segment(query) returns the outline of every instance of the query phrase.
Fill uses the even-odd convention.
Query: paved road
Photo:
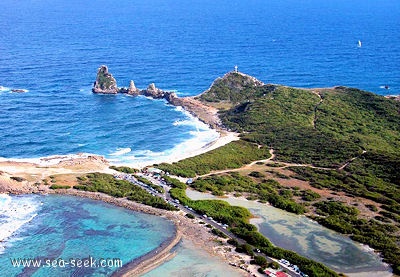
[[[196,218],[200,218],[202,221],[220,231],[230,238],[237,240],[239,244],[246,244],[247,242],[230,232],[226,229],[219,223],[194,211],[194,210],[181,204],[176,202],[171,196],[169,192],[170,187],[165,184],[166,183],[147,174],[138,174],[138,176],[141,176],[152,182],[154,184],[163,187],[165,191],[164,193],[160,193],[151,188],[147,185],[139,181],[131,174],[122,173],[114,174],[114,178],[126,180],[132,183],[141,187],[156,196],[158,196],[164,199],[178,208],[184,212],[192,215]],[[287,274],[293,277],[297,277],[301,275],[293,271],[293,269],[262,253],[255,253],[258,255],[262,256],[267,259],[268,262],[278,262],[282,268],[287,269]]]

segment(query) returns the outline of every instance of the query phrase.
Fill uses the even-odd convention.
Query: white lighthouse
[[[236,64],[234,67],[234,72],[237,73],[238,73],[238,66]]]

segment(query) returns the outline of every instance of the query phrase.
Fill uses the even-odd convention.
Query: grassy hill
[[[361,218],[357,212],[347,212],[358,209],[344,203],[332,201],[317,201],[307,208],[316,210],[313,218],[328,227],[349,235],[355,240],[365,243],[382,252],[385,260],[393,265],[394,271],[400,272],[400,143],[400,102],[357,89],[342,87],[327,89],[300,89],[277,85],[266,85],[245,74],[231,72],[216,80],[209,90],[200,95],[198,99],[220,110],[220,117],[224,125],[230,129],[241,133],[243,142],[266,149],[273,148],[278,162],[305,164],[290,168],[296,179],[307,181],[315,188],[332,190],[350,197],[361,197],[376,204],[379,208],[379,215],[374,218]],[[219,168],[207,166],[213,159],[214,155],[206,154],[163,167],[171,172],[186,172],[191,171],[189,175],[202,174]],[[198,183],[198,186],[219,194],[224,191],[228,191],[228,186],[218,186],[212,183],[216,180],[208,179],[209,184]],[[228,145],[222,151],[217,149],[219,159],[228,153],[232,147]],[[251,160],[257,160],[253,150],[246,154]],[[258,156],[269,157],[264,149]],[[230,183],[241,183],[239,179]],[[248,186],[247,191],[253,190]]]
[[[342,87],[327,89],[299,89],[276,85],[242,86],[244,75],[231,72],[225,87],[222,80],[199,98],[211,105],[221,106],[221,102],[230,102],[230,107],[219,112],[223,122],[228,128],[241,133],[243,140],[274,148],[278,161],[312,165],[318,167],[332,168],[336,170],[324,170],[307,167],[292,167],[300,179],[309,181],[314,187],[331,189],[345,192],[349,195],[367,198],[381,204],[381,219],[385,224],[374,219],[361,221],[356,215],[344,212],[339,215],[326,213],[316,219],[322,224],[341,232],[350,234],[354,239],[370,245],[382,251],[387,261],[392,262],[399,272],[400,252],[398,234],[400,214],[400,124],[400,102],[357,89]],[[232,79],[237,77],[239,90],[232,90],[233,97],[226,97],[227,92],[235,85]]]

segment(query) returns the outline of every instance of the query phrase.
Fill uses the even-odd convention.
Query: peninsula
[[[164,163],[153,166],[159,169],[167,187],[167,191],[159,191],[154,198],[123,182],[115,181],[113,177],[133,176],[149,189],[163,186],[147,176],[148,169],[143,167],[142,172],[131,168],[110,166],[102,157],[95,156],[70,158],[44,165],[13,162],[0,162],[0,191],[13,193],[54,192],[86,196],[130,207],[138,205],[129,203],[134,201],[157,207],[147,210],[153,213],[179,215],[175,222],[180,227],[184,221],[191,229],[186,232],[183,226],[177,229],[187,239],[195,239],[189,235],[200,231],[210,243],[204,247],[211,253],[217,253],[236,265],[245,266],[237,261],[246,256],[245,269],[258,274],[250,264],[248,254],[252,257],[252,263],[260,265],[262,271],[270,264],[264,258],[287,259],[291,263],[299,265],[303,272],[312,276],[339,276],[325,266],[273,245],[249,222],[251,215],[246,209],[231,206],[220,200],[190,200],[184,191],[188,188],[220,196],[241,197],[266,203],[296,214],[304,214],[325,226],[347,235],[354,240],[367,244],[381,253],[385,262],[391,264],[394,272],[400,272],[399,212],[400,176],[398,171],[400,158],[400,102],[356,89],[346,87],[303,89],[264,83],[248,75],[235,71],[230,72],[215,80],[209,89],[195,97],[178,97],[174,92],[165,92],[152,85],[143,90],[137,89],[131,80],[129,88],[118,88],[116,81],[105,66],[100,66],[93,89],[93,93],[143,95],[165,100],[174,105],[181,106],[214,128],[226,134],[237,133],[241,137],[234,136],[215,147],[209,146],[196,156],[174,163]],[[218,238],[219,244],[212,243],[220,234],[217,229],[213,235],[199,223],[201,216],[206,214],[225,226],[230,240]],[[224,247],[230,247],[238,252],[223,251]],[[178,203],[179,212],[175,211],[173,203]],[[190,221],[185,214],[191,214],[195,219]],[[159,200],[164,194],[167,202]],[[218,244],[223,246],[215,251]]]

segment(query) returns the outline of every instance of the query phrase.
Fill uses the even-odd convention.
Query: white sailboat
[[[358,47],[362,48],[360,47],[362,47],[362,43],[359,39],[358,42]]]

